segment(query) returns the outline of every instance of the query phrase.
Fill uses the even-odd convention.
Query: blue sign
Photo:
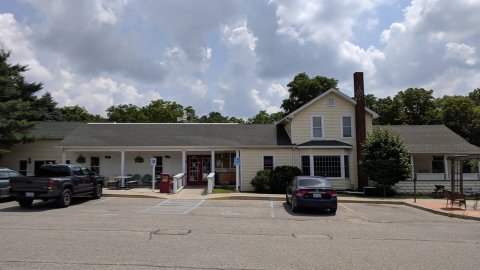
[[[151,166],[154,167],[157,165],[157,158],[153,157],[151,159]]]
[[[239,157],[235,157],[234,162],[234,166],[240,166],[240,158]]]

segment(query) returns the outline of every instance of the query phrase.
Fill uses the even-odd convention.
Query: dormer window
[[[335,105],[335,99],[332,97],[328,97],[328,106],[330,107],[334,107]]]
[[[311,135],[312,139],[323,139],[323,118],[324,117],[316,115],[318,116],[312,116],[311,119]]]
[[[350,116],[342,116],[342,137],[345,138],[352,138],[352,117]]]

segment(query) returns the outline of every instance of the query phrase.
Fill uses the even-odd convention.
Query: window
[[[99,157],[90,157],[90,171],[94,174],[98,175],[101,173],[99,172],[100,166],[100,161]]]
[[[158,176],[163,172],[163,160],[162,156],[157,156],[154,158],[156,158],[155,175]]]
[[[329,97],[328,100],[328,106],[331,107],[335,106],[335,101],[333,97]]]
[[[82,167],[83,176],[84,175],[90,175],[91,173],[91,172],[88,168],[84,167]]]
[[[301,167],[302,175],[306,176],[310,176],[310,156],[306,155],[307,156],[301,156]]]
[[[72,167],[72,171],[74,176],[83,176],[84,174],[84,173],[80,167]]]
[[[20,160],[19,163],[19,173],[25,176],[27,175],[27,160]]]
[[[314,156],[314,161],[313,159],[314,165],[314,176],[335,177],[341,177],[341,172],[342,168],[341,167],[340,156]]]
[[[351,138],[352,136],[352,117],[350,116],[342,116],[342,137],[347,138]]]
[[[316,139],[323,138],[323,121],[322,116],[312,116],[312,139]]]
[[[432,173],[443,173],[445,172],[444,165],[444,160],[443,156],[433,156],[432,159]]]
[[[349,157],[350,156],[347,155],[343,156],[344,160],[344,164],[345,178],[349,178]]]
[[[273,170],[274,166],[274,160],[273,156],[264,156],[263,159],[263,169],[266,170]]]

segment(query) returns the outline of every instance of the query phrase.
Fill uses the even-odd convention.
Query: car
[[[9,182],[9,178],[12,177],[17,176],[21,176],[21,174],[16,171],[6,168],[0,167],[0,198],[6,198],[10,197],[9,188],[8,186]]]
[[[326,178],[317,176],[296,176],[286,188],[286,200],[287,204],[290,204],[292,212],[297,212],[299,208],[307,208],[328,209],[331,214],[335,214],[337,210],[337,193],[334,189],[331,184]]]

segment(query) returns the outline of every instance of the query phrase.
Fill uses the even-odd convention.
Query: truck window
[[[83,167],[82,170],[84,175],[88,175],[86,176],[90,175],[90,170],[87,168]]]
[[[72,171],[75,176],[82,176],[84,175],[82,169],[79,167],[74,167],[73,166]]]
[[[48,166],[41,166],[38,171],[37,176],[44,177],[57,177],[70,176],[69,168],[68,167],[64,167],[54,166],[56,167]]]

